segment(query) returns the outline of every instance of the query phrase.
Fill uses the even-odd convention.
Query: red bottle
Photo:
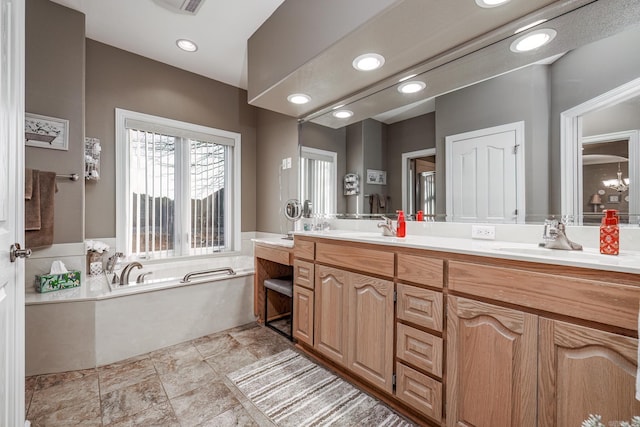
[[[423,211],[419,210],[418,212],[417,210],[416,219],[418,221],[424,221],[424,216]]]
[[[405,237],[406,235],[406,225],[404,213],[402,210],[398,210],[400,211],[397,211],[398,215],[397,220],[397,229],[396,236],[399,237]]]
[[[619,238],[618,213],[616,209],[603,210],[604,215],[600,228],[600,254],[619,255]]]

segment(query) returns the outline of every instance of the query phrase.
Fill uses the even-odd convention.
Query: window
[[[240,134],[125,110],[116,109],[117,194],[116,247],[127,254],[145,259],[208,254],[239,249],[240,233],[239,213],[240,209]]]
[[[309,200],[312,204],[312,212],[315,214],[335,214],[336,210],[337,187],[336,174],[337,153],[333,152],[306,147],[301,147],[300,174],[300,196],[303,201]]]

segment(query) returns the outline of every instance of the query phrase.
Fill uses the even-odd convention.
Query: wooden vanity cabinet
[[[632,416],[640,414],[640,402],[634,399],[635,393],[635,380],[638,340],[633,338],[555,320],[540,318],[539,375],[538,425],[542,427],[567,426],[578,426],[591,414],[600,414],[606,426],[615,421],[630,421]]]
[[[379,388],[388,392],[392,391],[393,362],[394,286],[392,281],[381,279],[326,266],[317,266],[315,285],[315,349],[324,356],[343,366]]]
[[[448,296],[447,342],[447,426],[535,426],[536,422],[537,361],[537,316],[520,311],[459,297]]]
[[[315,280],[315,267],[312,261],[306,261],[296,258],[293,263],[294,277],[293,300],[293,336],[298,340],[305,343],[311,347],[314,343],[314,304],[315,296],[314,292]],[[311,242],[303,242],[303,252],[295,251],[296,256],[308,256],[313,254],[313,250],[309,248],[309,243],[314,244]]]

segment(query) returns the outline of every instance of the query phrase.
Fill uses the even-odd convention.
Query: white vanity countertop
[[[293,248],[294,244],[294,240],[281,237],[265,237],[263,238],[255,238],[251,239],[254,243],[258,243],[270,245],[275,246],[280,246],[286,248]]]
[[[628,273],[640,274],[640,252],[634,251],[622,251],[618,256],[604,255],[600,254],[598,250],[591,248],[586,248],[582,251],[569,251],[541,248],[536,244],[462,238],[437,237],[424,235],[408,236],[404,238],[382,236],[381,233],[364,231],[336,230],[317,232],[296,232],[296,235],[325,238],[339,240],[422,249],[496,258],[570,266]]]

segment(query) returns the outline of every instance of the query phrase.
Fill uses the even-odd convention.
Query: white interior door
[[[512,223],[510,222],[524,222],[524,173],[523,148],[524,121],[455,135],[446,137],[446,178],[447,219],[451,221]]]
[[[16,242],[24,243],[24,156],[24,1],[16,0],[0,0],[0,200],[0,426],[19,426],[25,424],[24,365],[24,260],[10,261],[10,246]]]

